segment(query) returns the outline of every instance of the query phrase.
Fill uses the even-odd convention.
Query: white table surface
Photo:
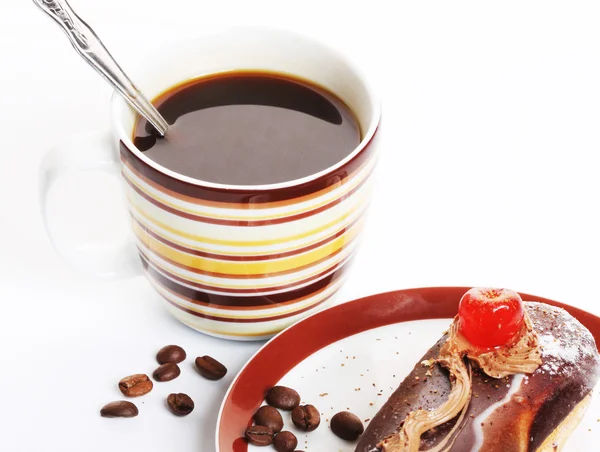
[[[72,0],[71,5],[92,24],[126,70],[154,45],[229,23],[273,25],[309,33],[351,54],[366,68],[384,100],[384,127],[377,190],[363,244],[339,301],[394,289],[435,285],[503,286],[560,300],[600,314],[598,279],[600,267],[600,183],[598,160],[600,145],[600,6],[597,2],[509,1],[502,2],[340,1],[286,1],[106,0],[100,2]],[[0,15],[0,120],[4,131],[0,140],[0,340],[0,451],[213,451],[217,409],[230,381],[260,344],[228,342],[202,336],[171,319],[144,278],[102,282],[73,272],[58,258],[44,232],[37,200],[39,163],[46,150],[73,134],[107,127],[110,89],[73,51],[60,30],[27,0],[3,2]],[[195,375],[188,361],[180,380],[156,386],[154,392],[139,401],[141,416],[130,420],[102,419],[97,412],[104,403],[121,397],[115,383],[126,374],[153,371],[155,350],[168,343],[182,344],[191,355],[210,354],[224,361],[231,371],[222,382],[210,383]],[[99,247],[126,235],[126,219],[118,194],[118,182],[96,174],[83,179],[62,181],[55,197],[70,222],[65,200],[89,200],[72,219],[73,234]],[[184,419],[175,418],[163,407],[163,396],[174,391],[188,392],[197,402],[195,413]]]

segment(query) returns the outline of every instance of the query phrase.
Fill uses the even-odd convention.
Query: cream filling
[[[386,438],[377,445],[384,452],[418,452],[423,433],[454,418],[467,409],[471,398],[472,386],[470,368],[464,361],[465,356],[473,363],[478,366],[489,376],[495,378],[502,378],[509,375],[533,373],[542,363],[538,337],[528,316],[525,311],[523,326],[521,330],[510,343],[503,347],[489,351],[478,349],[468,342],[460,332],[458,326],[458,317],[455,318],[448,333],[448,339],[441,349],[436,362],[449,370],[452,388],[447,400],[440,406],[430,411],[418,410],[410,412],[405,419],[399,432]],[[450,438],[444,438],[443,444],[447,443]],[[455,433],[453,428],[449,435]]]

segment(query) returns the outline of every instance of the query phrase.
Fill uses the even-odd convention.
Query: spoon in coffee
[[[33,0],[35,4],[59,24],[69,38],[76,51],[125,98],[128,103],[153,126],[161,136],[165,135],[169,126],[167,122],[147,98],[133,83],[120,67],[92,29],[74,12],[66,0]]]

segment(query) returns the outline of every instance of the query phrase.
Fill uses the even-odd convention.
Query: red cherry
[[[496,347],[506,344],[522,327],[524,313],[522,300],[518,293],[507,289],[483,288],[472,288],[464,294],[460,301],[459,308],[459,329],[469,342],[479,347],[490,348]]]

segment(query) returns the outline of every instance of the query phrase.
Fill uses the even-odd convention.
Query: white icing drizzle
[[[482,424],[496,409],[510,401],[513,395],[520,390],[525,374],[516,374],[513,378],[508,392],[502,400],[491,405],[473,420],[473,426],[475,437],[475,443],[470,452],[478,452],[483,444],[484,440],[484,436]]]

